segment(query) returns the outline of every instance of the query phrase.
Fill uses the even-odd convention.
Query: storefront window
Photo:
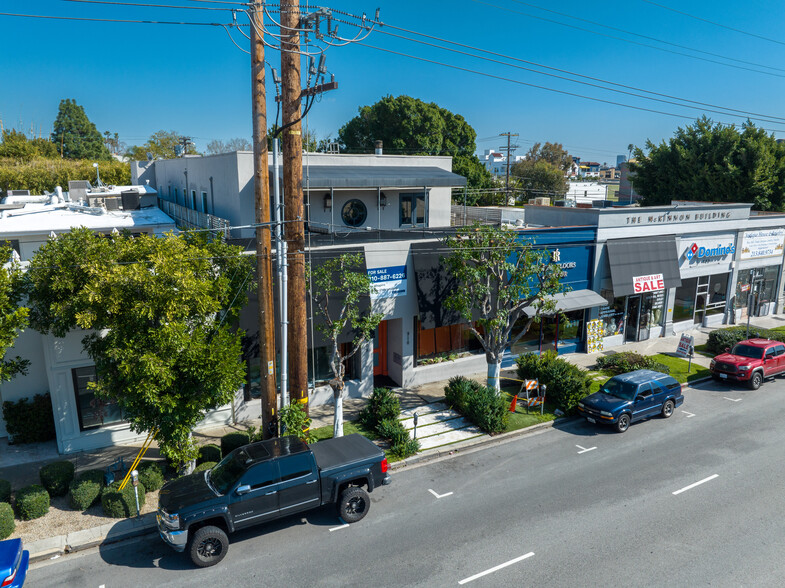
[[[72,373],[80,430],[92,429],[115,423],[119,423],[123,421],[122,411],[116,401],[99,397],[88,387],[88,383],[96,381],[96,371],[94,366],[73,369]]]
[[[475,351],[481,348],[480,343],[466,324],[458,324],[428,329],[420,329],[419,317],[415,317],[416,349],[416,362],[443,354],[449,354]]]
[[[607,337],[622,334],[624,329],[624,319],[625,297],[614,297],[612,290],[606,289],[602,289],[601,294],[609,303],[599,309],[599,318],[603,324],[603,337]]]
[[[709,276],[708,300],[706,304],[706,315],[723,314],[726,306],[726,297],[729,274],[724,274]]]
[[[571,343],[578,342],[582,336],[583,332],[584,314],[584,309],[564,313],[560,315],[559,334],[559,344],[570,342]]]
[[[742,309],[742,318],[746,317],[751,305],[752,316],[760,316],[770,312],[769,303],[776,301],[776,286],[779,275],[780,265],[775,265],[762,268],[739,270],[735,292],[735,308]]]
[[[538,316],[532,322],[530,327],[526,333],[511,348],[511,354],[516,355],[539,351],[540,346],[541,324]],[[521,317],[514,326],[511,332],[511,338],[515,337],[528,320],[528,317]]]
[[[309,372],[309,376],[313,377],[317,383],[323,383],[335,378],[330,366],[330,362],[332,351],[332,346],[315,347],[312,354],[309,349],[308,357],[309,363],[315,362]],[[344,361],[345,372],[344,376],[344,380],[360,379],[360,358],[362,351],[358,350],[352,357]],[[340,344],[340,354],[345,355],[351,351],[351,343]]]
[[[697,285],[697,278],[687,278],[682,280],[682,285],[676,288],[673,309],[673,323],[689,320],[693,320],[695,309],[695,301]]]

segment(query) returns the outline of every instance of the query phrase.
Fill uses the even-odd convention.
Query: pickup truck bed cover
[[[316,460],[317,465],[322,473],[327,473],[332,468],[338,466],[345,467],[350,464],[383,455],[383,451],[366,438],[358,434],[353,434],[342,437],[329,439],[316,443],[308,444]]]

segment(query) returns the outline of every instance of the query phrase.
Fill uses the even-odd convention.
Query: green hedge
[[[30,520],[42,517],[48,513],[50,505],[50,497],[45,488],[39,485],[30,485],[16,492],[16,506],[21,520]]]
[[[10,502],[11,486],[10,482],[6,480],[0,479],[0,502]]]
[[[250,443],[250,436],[248,432],[244,431],[238,431],[227,434],[221,437],[221,452],[223,457],[227,456],[230,452],[239,447],[241,447]]]
[[[203,472],[210,469],[216,465],[217,465],[217,462],[211,461],[205,461],[207,462],[203,462],[196,467],[192,473],[198,473]]]
[[[163,485],[165,481],[164,471],[166,467],[161,464],[154,462],[143,463],[138,469],[139,480],[147,491],[148,492],[159,490]]]
[[[60,496],[64,496],[68,493],[70,485],[74,478],[75,467],[73,463],[69,461],[58,461],[46,465],[40,468],[39,472],[39,476],[42,486],[48,491],[49,495],[55,497]]]
[[[14,402],[8,401],[3,402],[2,409],[7,431],[12,439],[12,443],[17,444],[41,442],[52,440],[56,437],[52,404],[49,392],[45,394],[36,394],[32,400],[25,398]]]
[[[382,420],[374,430],[380,438],[389,442],[390,446],[390,450],[393,455],[402,459],[413,455],[419,451],[420,446],[418,441],[411,438],[408,432],[397,417]]]
[[[42,194],[45,190],[51,192],[58,185],[67,190],[68,180],[88,180],[92,182],[96,179],[96,171],[93,165],[94,159],[81,160],[55,159],[37,157],[29,161],[22,162],[9,158],[0,158],[0,193],[5,194],[8,189],[29,189],[32,194]],[[130,181],[130,164],[114,161],[101,161],[99,170],[102,182],[108,185],[128,185]]]
[[[129,481],[121,493],[119,489],[120,481],[113,483],[105,488],[101,494],[101,502],[104,514],[109,517],[116,518],[124,518],[136,516],[136,504],[133,484]],[[145,502],[145,486],[140,482],[137,488],[138,493],[140,511]]]
[[[0,540],[4,540],[14,532],[15,528],[14,512],[10,504],[6,502],[0,502]]]
[[[737,343],[748,338],[761,338],[785,342],[785,333],[779,331],[753,327],[751,325],[748,335],[746,326],[736,326],[720,329],[716,329],[709,334],[706,346],[708,351],[714,354],[719,354],[724,353],[726,349],[731,348]]]
[[[208,444],[203,446],[199,447],[199,456],[197,459],[197,465],[206,462],[217,462],[221,460],[221,448],[216,444]]]
[[[450,379],[448,385],[445,389],[445,399],[455,410],[462,414],[482,430],[487,433],[491,434],[503,432],[506,428],[509,417],[508,403],[494,388],[485,386],[475,381],[459,376]]]
[[[598,368],[616,375],[626,373],[640,369],[649,369],[667,374],[669,374],[670,368],[667,366],[656,361],[650,357],[641,355],[634,352],[620,352],[609,355],[597,357],[596,364]]]
[[[574,411],[578,402],[588,394],[591,382],[588,372],[558,357],[554,351],[546,351],[539,355],[532,353],[521,355],[516,359],[518,378],[522,380],[531,379],[537,379],[540,385],[546,385],[546,402],[557,407],[567,414]]]
[[[100,496],[104,481],[104,470],[94,469],[79,473],[70,485],[70,489],[69,502],[72,509],[77,510],[85,510],[91,507],[97,500]]]
[[[400,401],[395,392],[388,388],[374,388],[366,406],[359,413],[358,420],[362,425],[371,430],[375,430],[379,423],[391,419],[397,419],[400,413]]]

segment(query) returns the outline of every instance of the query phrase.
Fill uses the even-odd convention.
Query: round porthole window
[[[352,199],[347,202],[344,205],[341,212],[341,218],[346,225],[353,227],[361,226],[366,220],[367,216],[367,207],[360,199]]]

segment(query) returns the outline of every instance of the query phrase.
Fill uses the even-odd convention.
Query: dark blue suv
[[[677,407],[684,402],[681,384],[671,376],[651,370],[642,369],[612,377],[595,393],[588,396],[578,403],[578,410],[589,422],[613,425],[619,433],[626,431],[631,423],[660,414],[665,418],[669,418]]]

